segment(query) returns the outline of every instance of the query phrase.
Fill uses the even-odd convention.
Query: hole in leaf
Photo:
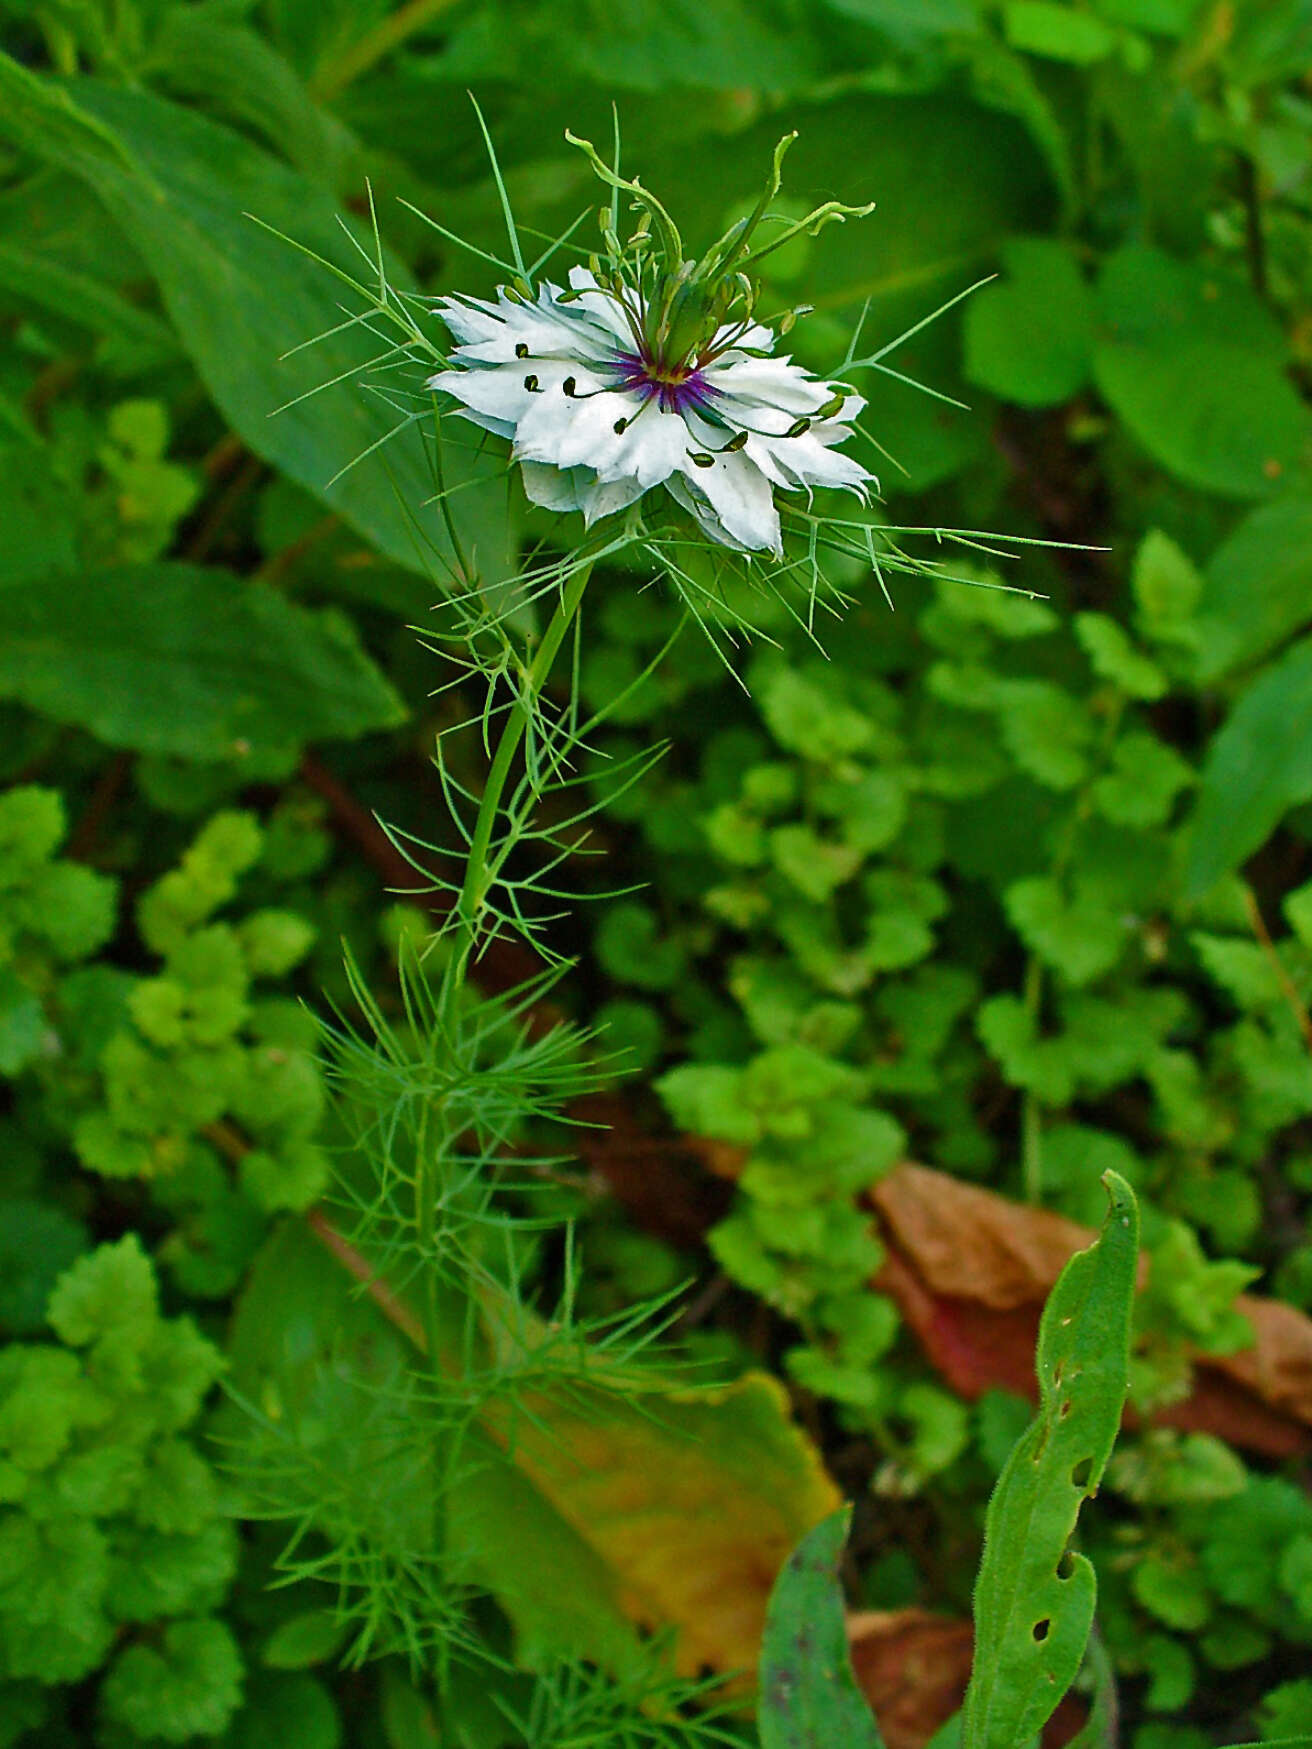
[[[1034,1624],[1032,1631],[1032,1636],[1036,1643],[1042,1643],[1048,1636],[1051,1624],[1050,1618],[1044,1618]]]
[[[1093,1461],[1091,1457],[1085,1457],[1075,1464],[1071,1472],[1071,1481],[1074,1486],[1082,1490],[1087,1489],[1091,1474]]]

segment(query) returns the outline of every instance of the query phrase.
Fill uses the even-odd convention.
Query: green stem
[[[1042,1200],[1042,1107],[1037,1095],[1031,1089],[1023,1095],[1021,1113],[1021,1156],[1023,1189],[1027,1202],[1038,1205]],[[1026,968],[1024,999],[1027,1012],[1037,1024],[1042,1002],[1042,965],[1036,955],[1031,955]]]
[[[465,955],[469,956],[476,942],[479,917],[496,874],[487,861],[495,823],[512,764],[527,729],[533,707],[540,696],[560,648],[577,613],[592,570],[591,562],[584,562],[568,577],[552,618],[523,676],[521,687],[504,724],[481,799],[472,835],[464,879],[456,908],[465,932]]]
[[[322,101],[334,98],[388,54],[451,7],[456,0],[409,0],[407,4],[386,16],[334,60],[317,72],[310,82],[312,93]]]

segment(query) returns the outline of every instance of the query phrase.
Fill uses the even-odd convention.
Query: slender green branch
[[[467,957],[476,943],[479,917],[493,878],[488,862],[493,830],[513,761],[525,734],[534,707],[549,676],[553,663],[579,609],[593,567],[590,561],[580,564],[569,576],[561,592],[555,612],[522,678],[520,689],[503,726],[475,820],[464,879],[456,908],[466,935],[464,950]]]
[[[454,4],[456,0],[409,0],[408,4],[389,14],[318,72],[311,81],[311,88],[315,96],[324,101],[334,98],[394,49]]]

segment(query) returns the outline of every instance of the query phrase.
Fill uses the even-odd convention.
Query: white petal
[[[573,376],[581,388],[600,387],[599,379],[570,359],[527,359],[505,365],[445,370],[430,380],[430,385],[445,390],[480,416],[510,423],[517,432],[526,418],[540,406],[569,403],[561,388],[565,378]],[[555,460],[554,455],[534,459]]]
[[[681,471],[683,481],[693,494],[704,499],[729,535],[747,549],[781,552],[781,535],[778,513],[774,504],[772,487],[762,471],[742,452],[717,455],[710,467],[698,467],[690,461]]]
[[[522,469],[524,489],[531,502],[545,508],[565,512],[580,509],[580,494],[586,483],[586,470],[580,469],[566,471],[538,463],[526,462]]]
[[[585,526],[589,527],[600,518],[614,513],[625,508],[642,496],[643,488],[633,478],[608,482],[597,482],[579,489],[580,506],[584,512]]]
[[[578,467],[564,470],[533,462],[523,464],[524,489],[530,501],[543,507],[562,512],[582,510],[587,528],[600,518],[624,509],[643,494],[636,481],[598,482],[588,468]]]
[[[759,359],[729,355],[705,368],[706,381],[720,391],[744,401],[774,408],[791,414],[793,418],[813,414],[833,396],[834,391],[829,384],[816,381],[786,358]]]
[[[677,502],[690,513],[703,532],[719,543],[738,551],[748,550],[730,535],[706,501],[690,490],[681,474],[674,474],[666,483],[667,489]]]
[[[716,331],[712,344],[716,347],[723,347],[732,339],[733,346],[739,349],[768,352],[773,350],[775,338],[772,330],[760,324],[753,324],[740,334],[736,333],[737,324],[726,324]]]
[[[504,324],[497,304],[485,300],[468,297],[439,299],[434,309],[459,343],[481,342],[495,336]]]
[[[602,324],[620,344],[622,350],[632,354],[635,343],[630,325],[613,297],[598,287],[596,279],[590,269],[576,265],[569,270],[570,289],[587,293],[573,306],[564,307],[585,310],[593,321]]]
[[[751,439],[746,449],[755,456],[766,450],[789,477],[790,482],[802,487],[831,486],[851,489],[863,496],[872,479],[865,467],[854,458],[830,446],[851,436],[850,429],[827,422],[796,438]]]
[[[560,388],[546,389],[522,418],[516,432],[516,456],[563,466],[586,465],[611,478],[633,471],[624,464],[623,436],[615,432],[614,425],[634,418],[642,404],[636,395],[620,390],[603,390],[592,380],[585,386],[582,376],[575,379],[583,392],[571,397]]]
[[[448,369],[430,379],[429,386],[447,392],[476,414],[515,425],[532,401],[532,393],[524,387],[525,371],[523,365],[518,363],[512,367],[481,368],[468,370]]]
[[[539,462],[554,462],[561,467],[590,466],[604,483],[632,478],[641,492],[658,485],[686,461],[692,438],[678,413],[662,413],[657,405],[625,390],[612,390],[607,394],[596,394],[584,399],[546,399],[521,420],[513,452]],[[626,429],[615,430],[622,419]]]
[[[701,446],[695,444],[685,416],[661,410],[658,404],[650,402],[618,441],[625,467],[641,484],[644,489],[664,482],[685,464],[689,448]]]
[[[510,363],[523,356],[515,349],[524,348],[529,358],[551,356],[584,361],[610,360],[616,350],[609,330],[577,306],[556,306],[548,293],[558,288],[543,288],[537,305],[520,304],[500,294],[495,305],[479,300],[442,300],[436,310],[460,344],[452,352],[455,363]]]

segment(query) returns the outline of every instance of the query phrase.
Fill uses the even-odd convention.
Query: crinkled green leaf
[[[1144,538],[1135,554],[1131,580],[1138,611],[1139,630],[1146,639],[1163,643],[1192,645],[1197,641],[1198,631],[1193,619],[1204,589],[1202,576],[1187,553],[1170,536],[1154,528]]]
[[[1042,680],[1005,681],[998,691],[999,725],[1006,747],[1021,770],[1047,787],[1062,790],[1075,788],[1088,773],[1087,746],[1092,734],[1091,722],[1081,704],[1058,686]]]
[[[1168,680],[1157,665],[1135,648],[1119,623],[1108,615],[1087,612],[1076,615],[1075,630],[1095,672],[1131,697],[1150,701],[1162,697],[1168,689]]]
[[[1008,914],[1024,941],[1071,984],[1082,985],[1110,970],[1121,955],[1127,938],[1123,918],[1096,894],[1078,890],[1070,897],[1055,877],[1032,877],[1012,884],[1004,895]]]
[[[1119,737],[1112,753],[1112,769],[1096,780],[1092,789],[1093,800],[1104,818],[1116,825],[1134,828],[1153,827],[1169,818],[1176,795],[1195,780],[1193,770],[1173,748],[1144,731],[1132,731]]]

